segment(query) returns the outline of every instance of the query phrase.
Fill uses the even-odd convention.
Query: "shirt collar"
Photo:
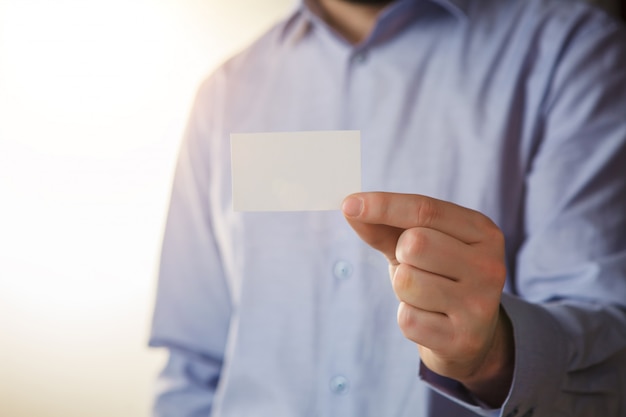
[[[320,20],[319,15],[319,6],[316,0],[298,0],[293,10],[284,24],[281,35],[281,39],[290,41],[296,43],[310,32],[314,24]],[[468,18],[469,6],[470,0],[396,0],[387,11],[392,13],[395,8],[404,7],[412,8],[414,11],[421,8],[418,6],[428,3],[440,6],[444,10],[448,12],[458,19],[461,20]],[[379,19],[383,19],[387,16],[384,12]],[[413,16],[417,16],[416,12]]]
[[[429,0],[433,2],[440,5],[458,18],[463,19],[468,17],[469,9],[469,0]]]

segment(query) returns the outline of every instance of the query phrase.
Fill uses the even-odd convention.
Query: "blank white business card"
[[[244,133],[231,134],[233,209],[237,211],[294,211],[317,210],[339,210],[344,198],[349,194],[361,191],[361,156],[359,131],[307,131],[300,132]]]

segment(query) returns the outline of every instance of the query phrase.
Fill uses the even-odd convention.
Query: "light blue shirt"
[[[167,347],[171,356],[157,382],[155,416],[284,417],[304,416],[379,417],[459,417],[475,415],[530,416],[626,416],[626,62],[626,30],[610,18],[584,4],[554,0],[400,0],[384,11],[370,37],[355,47],[345,42],[317,17],[315,5],[302,5],[243,52],[218,69],[200,88],[180,152],[164,238],[157,299],[150,345]],[[396,321],[397,302],[389,281],[386,260],[357,237],[339,211],[319,212],[245,213],[232,211],[229,133],[341,129],[362,131],[363,190],[425,194],[479,210],[495,221],[506,235],[508,278],[502,303],[513,324],[515,339],[515,376],[509,395],[501,410],[485,410],[459,384],[421,368],[417,347],[402,336]]]

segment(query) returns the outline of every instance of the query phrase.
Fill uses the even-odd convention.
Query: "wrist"
[[[498,319],[492,345],[476,372],[461,382],[478,400],[487,405],[494,408],[499,408],[505,401],[512,383],[515,358],[515,350],[512,323],[502,307],[500,307]]]

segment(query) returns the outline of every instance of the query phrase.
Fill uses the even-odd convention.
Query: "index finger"
[[[364,232],[368,229],[367,225],[384,225],[399,229],[407,229],[415,227],[422,227],[434,229],[453,237],[467,244],[477,243],[485,239],[487,231],[496,227],[491,220],[477,211],[448,202],[421,195],[380,192],[367,192],[349,195],[343,202],[342,211],[355,230]]]

